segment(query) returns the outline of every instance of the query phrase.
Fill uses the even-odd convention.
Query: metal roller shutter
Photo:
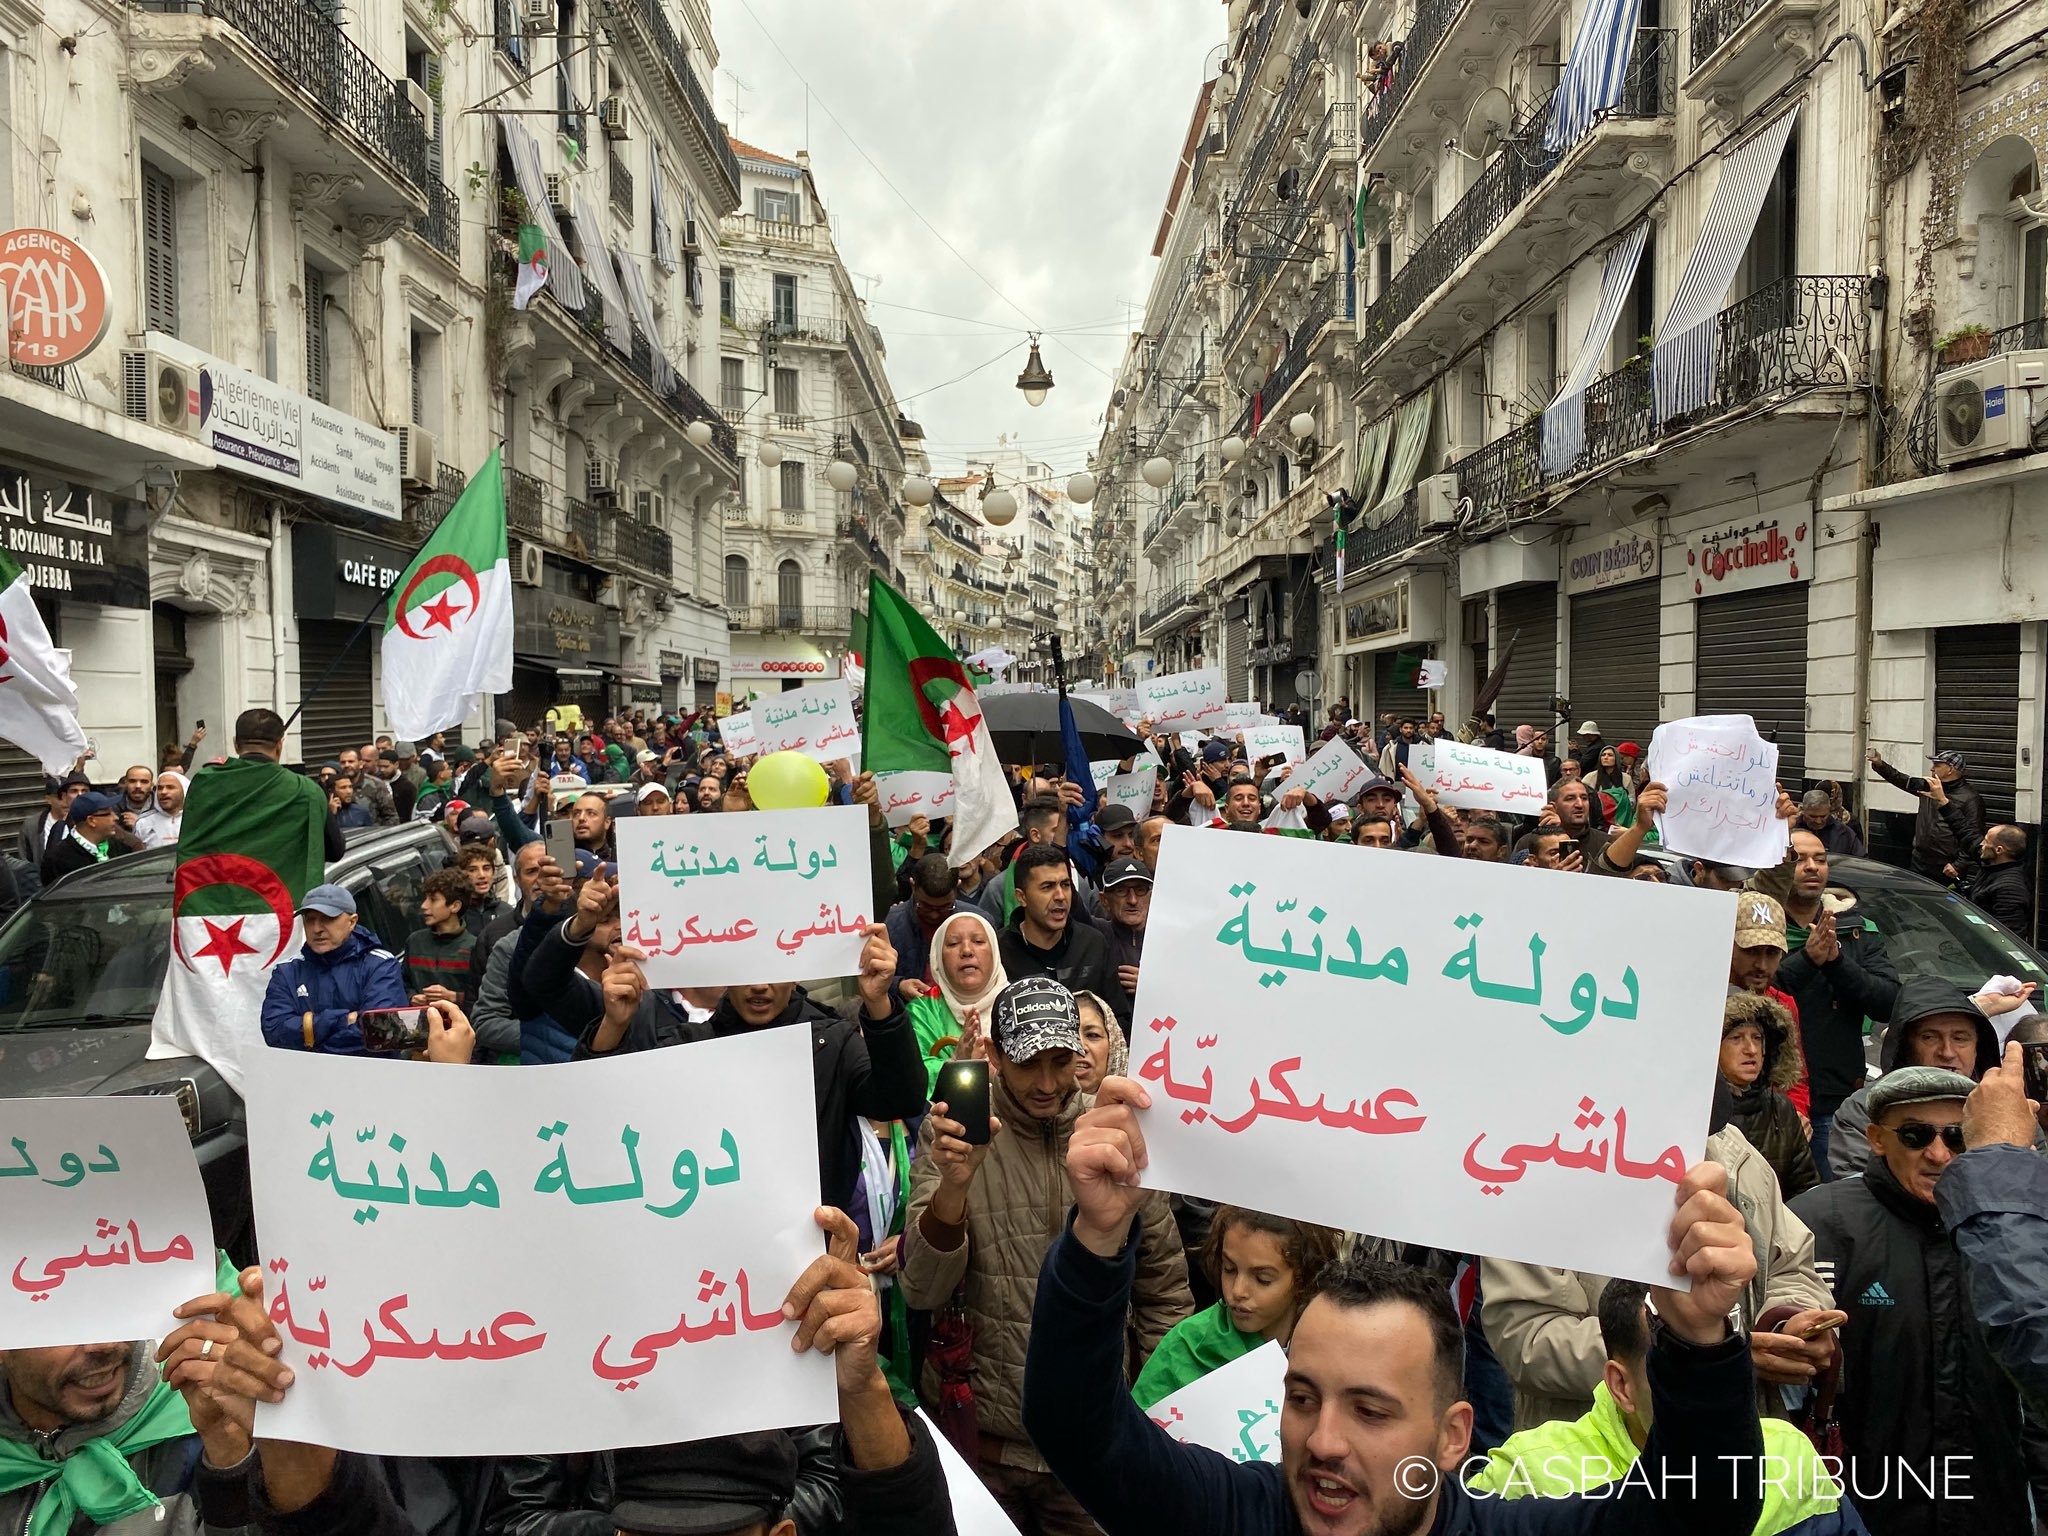
[[[371,633],[350,620],[300,620],[299,667],[301,697],[305,700],[298,724],[302,759],[310,764],[334,759],[344,747],[359,747],[374,739],[372,698]]]
[[[496,696],[497,716],[512,720],[521,730],[545,734],[545,712],[557,702],[558,680],[552,671],[535,667],[523,661],[515,661],[512,692]]]
[[[1967,777],[1983,797],[1988,824],[2013,820],[2015,805],[2020,630],[2017,624],[1943,628],[1936,631],[1935,749],[1964,752]]]
[[[1428,694],[1424,690],[1396,685],[1395,676],[1402,653],[1398,650],[1374,653],[1374,693],[1373,720],[1376,728],[1379,715],[1391,712],[1398,717],[1408,717],[1424,723],[1430,711]]]
[[[1557,691],[1556,644],[1557,640],[1556,589],[1552,584],[1503,590],[1497,594],[1496,640],[1504,655],[1511,636],[1517,635],[1503,686],[1492,711],[1498,727],[1512,735],[1516,726],[1526,723],[1548,731],[1557,723],[1552,701]],[[1554,736],[1553,747],[1563,745]]]
[[[1573,711],[1572,727],[1589,718],[1600,726],[1603,739],[1611,744],[1631,740],[1646,746],[1659,717],[1659,583],[1647,580],[1609,591],[1584,594],[1571,599],[1568,697]]]
[[[1225,658],[1224,677],[1228,699],[1235,701],[1247,701],[1251,699],[1248,665],[1250,625],[1249,617],[1240,612],[1236,617],[1226,615],[1223,621],[1223,634]],[[1241,600],[1237,607],[1244,607]]]
[[[1796,796],[1804,782],[1804,733],[1806,720],[1807,586],[1797,583],[1703,600],[1697,604],[1695,715],[1746,714],[1754,718],[1760,734],[1780,747],[1779,783]]]
[[[45,809],[43,794],[44,771],[39,761],[11,743],[0,742],[0,836],[10,850],[20,827]]]

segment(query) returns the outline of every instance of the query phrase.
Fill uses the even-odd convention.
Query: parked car
[[[253,1262],[244,1115],[238,1095],[209,1063],[193,1057],[144,1057],[169,958],[175,849],[163,847],[82,869],[43,889],[0,928],[0,1097],[156,1094],[178,1099],[208,1191],[217,1240],[238,1262]],[[355,831],[325,877],[355,893],[363,922],[391,946],[402,945],[419,920],[419,898],[426,876],[446,862],[447,843],[433,825],[413,824]]]

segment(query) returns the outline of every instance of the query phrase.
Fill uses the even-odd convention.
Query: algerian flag
[[[965,668],[928,623],[877,574],[870,577],[862,766],[878,775],[894,770],[951,771],[955,787],[951,860],[958,868],[1017,828],[1016,810],[1003,769]]]
[[[65,657],[58,652],[34,603],[32,589],[22,568],[0,549],[0,735],[39,759],[47,774],[62,775],[87,751],[87,739],[77,720],[77,697]]]
[[[401,738],[420,739],[461,724],[481,697],[511,691],[514,630],[502,466],[496,448],[395,585],[382,643],[383,699],[392,732]]]
[[[1448,675],[1448,665],[1446,660],[1432,658],[1422,660],[1417,670],[1416,684],[1418,688],[1426,690],[1437,690],[1446,686]]]
[[[864,690],[867,643],[867,615],[858,608],[851,610],[846,661],[842,669],[844,678],[852,690],[859,692]]]
[[[545,233],[539,225],[530,223],[520,227],[519,235],[518,266],[512,308],[523,311],[546,283],[551,259]]]
[[[153,1025],[149,1057],[196,1055],[212,1063],[239,1093],[247,1052],[265,1049],[259,1020],[271,969],[299,951],[298,906],[305,893],[322,880],[327,799],[314,780],[265,759],[237,758],[199,770],[186,797],[174,884],[172,950]]]

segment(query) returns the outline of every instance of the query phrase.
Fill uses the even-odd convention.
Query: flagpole
[[[341,648],[337,651],[324,672],[311,690],[303,692],[301,700],[284,722],[284,729],[287,734],[309,701],[320,692],[332,678],[358,639],[362,637],[374,619],[390,597],[392,586],[381,587],[372,605]]]

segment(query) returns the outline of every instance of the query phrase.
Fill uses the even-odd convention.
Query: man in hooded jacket
[[[1794,1024],[1788,1009],[1769,996],[1737,991],[1725,1001],[1721,1074],[1732,1105],[1733,1121],[1774,1170],[1787,1200],[1820,1182],[1804,1126],[1787,1094],[1798,1078],[1798,1055],[1792,1043]],[[1740,1043],[1731,1040],[1747,1027],[1757,1032],[1761,1049],[1756,1076],[1746,1083],[1738,1081],[1739,1072],[1731,1074],[1731,1064],[1746,1057]]]
[[[1951,983],[1936,977],[1917,977],[1901,986],[1891,1020],[1879,1040],[1880,1077],[1908,1067],[1941,1067],[1977,1080],[1999,1064],[1997,1030],[1975,1001]],[[1835,1112],[1836,1137],[1827,1152],[1834,1178],[1845,1178],[1865,1172],[1873,1154],[1865,1131],[1870,1121],[1868,1100],[1875,1082],[1858,1089]]]

